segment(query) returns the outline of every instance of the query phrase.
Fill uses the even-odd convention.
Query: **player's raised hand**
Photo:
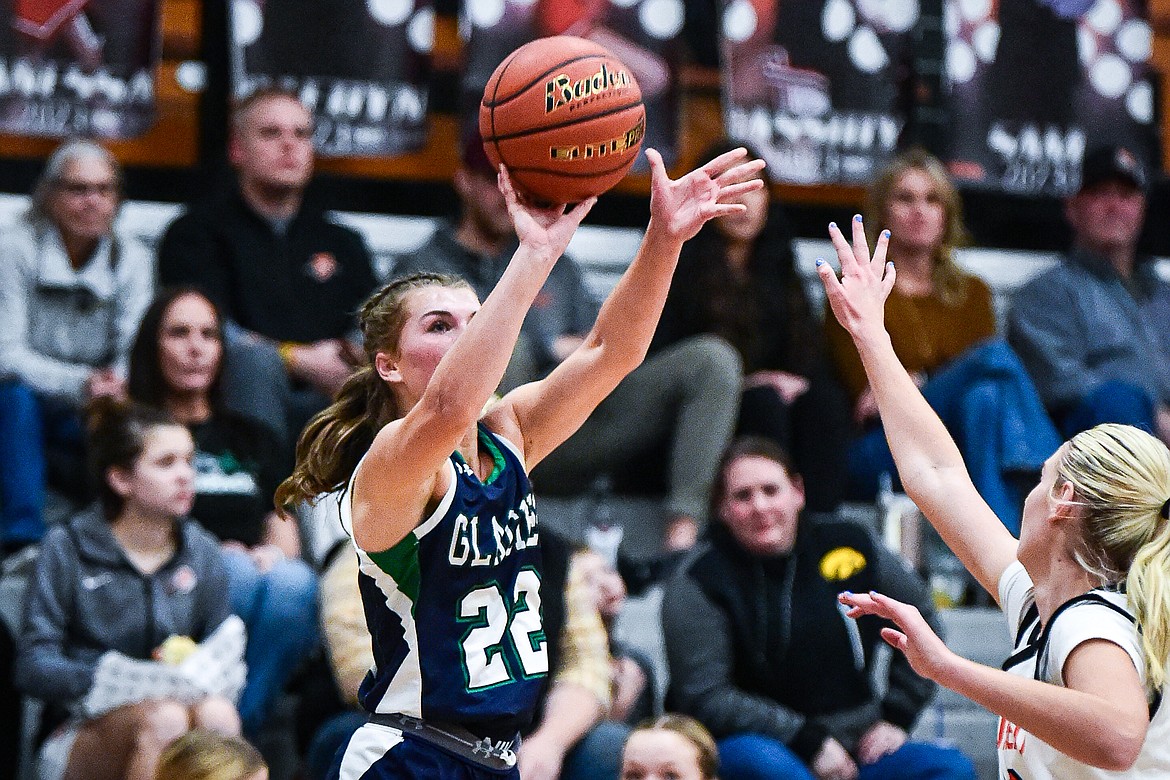
[[[852,221],[852,242],[848,241],[836,223],[829,223],[829,234],[841,265],[841,275],[839,279],[830,264],[817,260],[817,270],[825,289],[829,303],[834,315],[844,328],[855,338],[864,333],[883,330],[885,301],[894,286],[895,274],[893,263],[886,261],[890,231],[882,231],[872,255],[870,255],[862,220],[859,214]]]
[[[743,194],[763,187],[764,183],[757,175],[765,166],[764,160],[747,160],[747,149],[739,148],[723,154],[677,180],[668,178],[661,155],[655,149],[647,149],[646,153],[651,169],[651,228],[661,230],[674,239],[681,241],[690,240],[711,218],[743,211],[747,208],[737,200]]]
[[[900,630],[887,627],[881,629],[881,637],[894,648],[903,652],[911,666],[919,675],[939,682],[957,656],[946,646],[929,625],[916,607],[874,592],[863,594],[845,592],[838,595],[839,602],[848,608],[846,615],[852,619],[867,615],[875,615],[892,621]]]
[[[504,196],[513,225],[520,243],[553,259],[562,255],[577,228],[598,199],[593,197],[579,203],[566,212],[566,205],[542,206],[529,201],[516,191],[505,166],[501,164],[498,173],[498,185]]]

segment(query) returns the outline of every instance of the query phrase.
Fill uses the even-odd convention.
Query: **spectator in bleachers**
[[[686,715],[669,714],[641,723],[630,735],[623,750],[621,780],[717,780],[718,752],[714,739],[701,723]]]
[[[150,677],[191,658],[202,642],[230,622],[243,638],[239,619],[230,614],[226,574],[216,540],[187,516],[194,499],[193,441],[188,431],[158,410],[105,399],[94,404],[88,438],[92,477],[99,482],[100,502],[52,529],[46,536],[27,595],[16,676],[22,691],[47,703],[42,732],[53,729],[40,749],[39,778],[153,780],[158,759],[168,744],[194,726],[237,735],[241,725],[233,701],[243,676],[242,651],[199,660],[207,676],[180,694],[160,695]],[[135,663],[137,674],[116,674],[108,664]]]
[[[842,499],[845,452],[850,433],[848,402],[830,364],[819,318],[814,316],[796,270],[789,227],[780,204],[771,202],[770,189],[764,188],[747,196],[748,211],[710,221],[684,248],[651,350],[656,351],[698,334],[719,335],[735,347],[743,363],[744,376],[736,434],[771,437],[794,457],[798,471],[809,479],[807,501],[811,511],[832,511]],[[734,147],[724,140],[700,157],[707,160]],[[760,177],[771,184],[765,170]]]
[[[665,452],[666,491],[665,507],[668,517],[664,546],[668,551],[692,546],[705,513],[705,502],[719,454],[732,434],[741,377],[738,355],[723,339],[704,334],[684,340],[648,358],[611,393],[572,437],[549,455],[532,474],[537,491],[561,494],[583,492],[602,474],[620,475],[640,458]],[[395,274],[429,271],[459,275],[467,280],[482,300],[498,282],[517,243],[504,200],[496,185],[496,174],[477,135],[466,141],[454,183],[463,209],[455,223],[438,228],[428,245],[397,262]],[[566,256],[555,267],[529,312],[502,386],[503,390],[543,377],[576,348],[592,326],[598,311],[597,303],[584,285],[580,269]]]
[[[955,436],[977,488],[1009,529],[1017,531],[1023,497],[1060,439],[1018,357],[996,333],[996,322],[990,289],[982,280],[959,269],[952,252],[964,237],[960,199],[940,160],[914,149],[895,158],[870,186],[866,224],[876,240],[877,229],[889,229],[889,256],[898,266],[897,282],[885,305],[886,323],[896,353],[917,380],[929,402]],[[882,473],[898,476],[859,355],[848,334],[833,317],[826,317],[825,326],[831,352],[843,382],[854,399],[854,417],[861,430],[848,449],[848,472],[858,497],[875,496]]]
[[[233,611],[244,619],[249,638],[246,660],[249,674],[238,705],[245,734],[255,739],[286,683],[317,644],[317,585],[315,572],[300,557],[300,541],[296,520],[281,518],[272,507],[272,497],[278,484],[291,469],[275,436],[266,427],[224,408],[220,380],[224,358],[223,324],[215,306],[195,288],[171,288],[163,291],[146,311],[130,357],[129,392],[132,399],[163,410],[190,431],[195,443],[195,501],[190,515],[221,541]]]
[[[881,620],[846,621],[837,605],[840,591],[895,590],[901,599],[915,605],[936,629],[939,623],[925,583],[860,524],[804,517],[804,488],[787,455],[769,439],[746,438],[735,441],[726,453],[712,494],[710,536],[666,585],[662,608],[663,631],[670,674],[667,709],[694,716],[718,739],[722,780],[802,779],[865,778],[974,778],[973,764],[956,749],[908,741],[908,733],[936,687],[917,675],[902,655],[892,657],[883,685],[874,679],[879,656]]]
[[[1089,151],[1084,158],[1079,191],[1065,202],[1065,215],[1073,231],[1073,246],[1060,265],[1032,280],[1013,297],[1009,321],[1009,336],[1063,433],[1068,437],[1106,421],[1140,426],[1170,444],[1170,284],[1158,277],[1153,263],[1136,252],[1145,214],[1148,174],[1139,159],[1124,147],[1104,147]]]
[[[63,143],[49,157],[34,190],[29,210],[0,232],[0,524],[0,541],[7,552],[38,540],[43,536],[46,480],[75,499],[85,500],[83,436],[80,409],[88,401],[101,396],[124,396],[125,359],[140,317],[150,300],[154,276],[150,252],[138,242],[115,232],[114,222],[121,200],[121,168],[111,154],[97,143],[82,140]]]
[[[188,210],[167,229],[159,251],[160,281],[166,285],[195,284],[217,305],[228,322],[229,350],[242,352],[253,367],[233,369],[225,378],[235,408],[268,423],[286,441],[294,440],[305,420],[324,406],[350,374],[359,353],[355,348],[356,322],[353,314],[375,285],[371,257],[360,235],[336,223],[304,197],[314,166],[312,116],[293,94],[263,89],[240,102],[232,113],[229,158],[237,173],[238,186]],[[257,366],[265,375],[256,378]]]
[[[618,780],[621,749],[629,730],[613,707],[618,692],[601,608],[608,596],[599,585],[596,555],[586,551],[574,552],[565,540],[546,528],[540,532],[544,567],[542,578],[542,613],[552,678],[539,706],[536,727],[524,737],[517,757],[524,780]],[[348,709],[323,724],[306,754],[307,780],[322,779],[335,752],[369,717],[358,705],[357,691],[373,664],[371,643],[357,585],[358,561],[348,540],[330,556],[322,576],[321,599],[323,631],[330,664]]]

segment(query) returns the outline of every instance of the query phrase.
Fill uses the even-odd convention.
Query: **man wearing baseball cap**
[[[1060,265],[1035,278],[1014,296],[1009,319],[1009,340],[1025,363],[1053,417],[1067,437],[1105,421],[1141,425],[1170,444],[1170,285],[1158,278],[1152,263],[1136,252],[1144,218],[1149,175],[1134,151],[1118,145],[1090,150],[1083,158],[1080,189],[1065,202],[1065,214],[1073,232],[1073,245]]]

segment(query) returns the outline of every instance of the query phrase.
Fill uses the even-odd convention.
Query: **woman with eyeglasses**
[[[76,140],[63,144],[51,154],[33,192],[30,209],[0,231],[0,542],[4,555],[40,539],[44,532],[43,513],[47,474],[65,476],[53,485],[75,498],[85,498],[82,458],[82,431],[79,409],[93,398],[124,395],[124,363],[139,320],[151,298],[153,282],[152,259],[147,248],[135,240],[115,235],[113,225],[121,199],[121,169],[109,151],[92,141]]]

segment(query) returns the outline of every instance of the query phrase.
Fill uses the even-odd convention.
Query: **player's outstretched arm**
[[[446,490],[442,465],[477,421],[504,374],[526,314],[556,261],[563,253],[578,226],[597,199],[590,198],[566,212],[564,205],[541,209],[519,199],[505,169],[501,168],[499,179],[520,244],[499,282],[438,364],[417,404],[401,419],[389,424],[378,434],[357,479],[353,501],[355,537],[364,550],[385,550],[402,539],[415,525],[429,502]]]
[[[582,344],[545,379],[517,388],[492,413],[520,427],[527,466],[531,468],[576,430],[603,399],[644,359],[659,319],[683,243],[694,236],[709,219],[746,209],[738,199],[745,193],[764,186],[757,174],[764,166],[763,160],[747,160],[747,150],[737,149],[720,156],[677,180],[670,180],[658,151],[647,149],[652,179],[650,223],[636,256],[602,306],[594,325]]]
[[[884,306],[895,280],[894,264],[885,262],[890,232],[883,230],[871,257],[860,215],[852,223],[852,242],[832,223],[829,232],[841,265],[840,279],[829,264],[818,261],[818,271],[834,316],[850,334],[857,348],[877,403],[886,436],[904,488],[971,573],[994,598],[998,599],[998,581],[1005,568],[1015,560],[1017,543],[974,488],[956,444],[897,357],[884,326]]]
[[[1149,725],[1149,713],[1144,691],[1131,657],[1120,646],[1104,639],[1092,639],[1079,645],[1069,654],[1062,671],[1065,687],[1026,678],[967,660],[950,651],[913,606],[876,593],[858,594],[845,592],[838,600],[849,609],[847,616],[877,615],[894,623],[898,628],[882,628],[882,637],[888,644],[904,653],[913,668],[923,676],[938,682],[1014,723],[1066,755],[1093,766],[1118,771],[1129,769],[1139,756]]]

